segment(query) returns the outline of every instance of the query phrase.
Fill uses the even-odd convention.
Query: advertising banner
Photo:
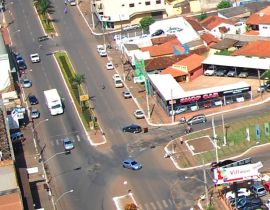
[[[222,184],[236,182],[246,180],[254,179],[258,178],[259,174],[258,169],[262,168],[263,166],[261,162],[258,162],[254,164],[249,164],[245,165],[232,167],[228,168],[222,168],[222,167],[214,169],[214,177],[213,182],[216,184]]]

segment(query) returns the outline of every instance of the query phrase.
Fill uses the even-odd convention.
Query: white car
[[[251,193],[250,190],[249,190],[246,188],[240,188],[237,190],[238,196],[238,197],[241,196],[250,196]],[[235,198],[235,192],[231,191],[230,191],[226,193],[226,199]]]
[[[97,48],[97,52],[100,53],[100,51],[105,50],[104,47],[104,45],[97,45],[96,48]]]
[[[32,54],[30,54],[30,58],[32,63],[36,63],[40,62],[40,58],[38,54],[36,53]]]
[[[114,68],[114,67],[112,62],[108,62],[106,65],[107,70],[113,70]]]
[[[31,79],[30,81],[28,78],[24,78],[22,81],[22,84],[23,88],[30,88],[32,85]]]
[[[32,109],[31,114],[31,118],[34,119],[41,117],[40,116],[40,111],[39,113],[38,109]]]
[[[99,55],[102,57],[107,57],[107,54],[105,50],[100,50]]]
[[[76,6],[76,0],[69,0],[69,4],[72,6]]]
[[[204,74],[206,76],[213,76],[215,74],[215,70],[209,69],[205,71]]]
[[[133,113],[136,118],[139,119],[143,119],[145,116],[143,111],[139,109],[137,111],[136,109],[134,113]]]
[[[113,80],[121,79],[120,75],[118,74],[114,74],[112,77]]]
[[[268,209],[269,210],[270,210],[270,199],[268,199],[265,204],[265,205]]]

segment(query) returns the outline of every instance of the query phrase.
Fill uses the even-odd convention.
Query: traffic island
[[[137,205],[132,193],[130,191],[128,194],[121,196],[117,197],[113,197],[113,200],[115,204],[117,210],[137,210],[139,209],[138,205]]]
[[[90,140],[91,145],[96,145],[94,146],[100,145],[106,143],[105,135],[97,121],[97,118],[95,114],[89,101],[89,98],[86,90],[82,85],[84,82],[84,75],[80,75],[76,73],[75,69],[73,67],[68,55],[65,51],[60,51],[53,54],[58,65],[61,71],[61,75],[62,75],[68,88],[74,104],[83,125],[87,133]]]

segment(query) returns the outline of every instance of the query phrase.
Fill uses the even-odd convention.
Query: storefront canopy
[[[255,57],[235,56],[228,56],[216,55],[212,55],[205,59],[202,63],[204,64],[211,65],[226,66],[235,67],[246,68],[257,69],[268,70],[270,67],[270,58],[261,58]]]

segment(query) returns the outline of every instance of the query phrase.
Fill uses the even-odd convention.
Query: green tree
[[[155,21],[152,16],[147,16],[145,17],[140,20],[140,25],[141,27],[144,31],[148,31],[149,30],[149,26],[153,23],[155,22]]]
[[[206,18],[208,17],[207,13],[204,12],[200,14],[197,19],[200,21],[201,21]]]
[[[220,2],[219,3],[217,6],[218,9],[222,9],[232,7],[232,5],[229,1],[225,0],[223,0]]]
[[[46,14],[49,10],[51,7],[50,3],[51,4],[49,0],[39,0],[37,1],[38,5],[38,12],[43,15],[47,15]]]

